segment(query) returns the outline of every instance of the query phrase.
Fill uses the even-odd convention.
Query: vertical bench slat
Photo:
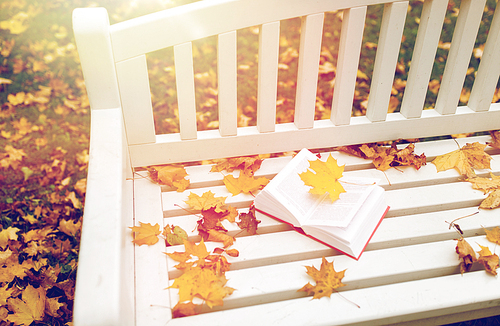
[[[188,42],[175,46],[174,47],[174,55],[176,80],[177,98],[179,114],[179,122],[181,139],[197,139],[197,130],[196,109],[195,96],[194,73],[193,66],[192,43]]]
[[[441,114],[454,114],[458,104],[469,64],[473,48],[486,2],[486,0],[465,0],[461,2],[460,10],[450,48],[440,88],[436,102],[435,109]]]
[[[230,32],[218,35],[218,48],[217,52],[218,72],[218,95],[219,129],[221,136],[232,136],[237,134],[237,34],[235,30]]]
[[[410,68],[402,102],[400,112],[407,118],[416,118],[420,117],[424,106],[429,82],[439,41],[440,33],[435,32],[441,30],[442,28],[448,4],[448,0],[434,0],[424,2],[415,44]]]
[[[377,51],[375,60],[373,73],[367,107],[366,117],[371,121],[384,121],[387,114],[395,72],[397,62],[401,43],[408,5],[408,1],[385,4],[384,8]]]
[[[495,13],[490,27],[488,36],[481,59],[476,78],[471,93],[468,104],[470,108],[476,111],[487,111],[490,107],[495,90],[499,79],[500,71],[500,6],[497,2]]]
[[[120,90],[123,114],[127,135],[129,145],[133,145],[149,143],[154,143],[156,139],[155,134],[153,115],[146,58],[145,54],[117,63],[116,68],[118,83]]]
[[[363,7],[353,8],[344,10],[343,17],[337,64],[337,68],[331,114],[331,121],[336,125],[346,125],[350,123],[354,95],[361,48],[367,7]]]
[[[320,13],[302,17],[301,28],[299,56],[298,68],[297,87],[295,103],[295,110],[294,123],[298,129],[313,128],[317,88],[318,75],[319,67],[319,61],[321,46],[324,17],[324,13]]]
[[[271,132],[275,131],[276,113],[277,84],[278,76],[279,39],[280,35],[280,22],[278,21],[261,25],[259,37],[258,70],[258,83],[257,106],[257,127],[260,132]]]

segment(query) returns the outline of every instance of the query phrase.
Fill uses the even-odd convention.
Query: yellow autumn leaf
[[[310,193],[320,195],[327,193],[332,201],[332,202],[338,199],[341,193],[345,192],[345,190],[338,180],[342,175],[344,170],[344,166],[339,166],[334,158],[330,154],[325,163],[321,160],[309,161],[310,165],[309,169],[305,172],[299,174],[300,177],[305,184],[306,185],[312,187],[309,191]]]
[[[238,179],[231,175],[226,175],[223,180],[224,183],[229,191],[234,196],[242,192],[245,193],[250,193],[254,191],[258,190],[268,184],[269,180],[264,177],[255,178],[254,176],[250,176],[245,173],[240,173]]]
[[[28,19],[30,18],[27,12],[20,12],[15,15],[10,18],[11,19],[5,20],[0,22],[0,29],[9,30],[11,34],[20,34],[24,32],[24,31],[30,26],[26,24]]]
[[[139,222],[140,226],[129,227],[135,234],[134,240],[132,242],[139,245],[144,245],[142,244],[150,245],[154,245],[159,241],[158,237],[161,233],[159,224],[152,225],[149,223],[145,223]]]
[[[490,169],[490,164],[491,156],[484,152],[484,149],[487,145],[475,142],[473,143],[467,143],[466,145],[459,149],[443,155],[438,156],[431,162],[435,165],[438,172],[454,168],[461,174],[469,178],[475,177],[474,168],[481,169]]]
[[[15,313],[11,315],[8,315],[7,320],[17,325],[29,325],[33,322],[42,320],[44,316],[46,297],[45,291],[40,287],[36,289],[32,286],[28,285],[22,294],[22,299],[16,298],[10,298],[8,301],[8,308]]]

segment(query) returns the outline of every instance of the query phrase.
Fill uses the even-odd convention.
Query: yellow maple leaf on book
[[[309,191],[310,193],[320,195],[327,193],[332,201],[333,202],[338,199],[341,193],[345,192],[345,190],[338,180],[342,175],[344,170],[344,166],[339,166],[334,158],[330,155],[325,162],[320,160],[309,161],[309,169],[305,172],[299,174],[300,177],[306,185],[312,187]]]

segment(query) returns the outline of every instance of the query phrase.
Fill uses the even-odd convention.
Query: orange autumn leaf
[[[325,162],[319,160],[309,161],[309,169],[305,172],[299,174],[300,177],[305,185],[312,187],[309,191],[310,193],[319,195],[328,194],[332,202],[338,199],[341,193],[345,192],[343,187],[338,180],[338,179],[342,177],[344,166],[338,166],[337,161],[330,155]]]
[[[208,229],[208,241],[212,241],[221,242],[223,243],[225,248],[229,247],[230,246],[234,244],[235,238],[224,233],[214,229],[210,229],[209,231]]]
[[[476,176],[474,169],[490,169],[490,164],[491,156],[484,151],[484,149],[487,145],[476,142],[472,143],[468,143],[461,148],[446,154],[438,156],[431,162],[435,165],[438,172],[454,168],[462,175],[468,178],[472,178]]]
[[[242,192],[247,194],[255,191],[260,189],[268,184],[269,180],[264,177],[255,178],[254,176],[250,176],[244,173],[240,173],[238,179],[231,175],[226,175],[223,180],[224,183],[229,192],[234,196]]]
[[[200,309],[200,306],[192,303],[193,302],[182,303],[184,302],[178,302],[172,309],[172,314],[173,318],[176,318],[189,316],[196,315]]]
[[[343,278],[345,273],[345,270],[338,272],[336,272],[333,265],[333,260],[332,262],[328,262],[325,257],[322,257],[322,263],[319,271],[313,266],[306,266],[308,276],[311,276],[316,283],[316,285],[312,285],[311,283],[307,283],[305,286],[298,290],[305,292],[309,295],[313,294],[313,299],[318,299],[325,296],[330,297],[333,292],[337,288],[347,285],[342,283]]]
[[[129,227],[135,234],[134,240],[131,241],[138,245],[154,245],[159,241],[158,236],[161,233],[159,224],[152,225],[149,223],[145,223],[139,222],[140,226]]]
[[[470,245],[465,239],[462,238],[458,240],[457,241],[456,251],[459,256],[460,257],[458,258],[462,260],[459,266],[460,266],[460,270],[461,274],[470,271],[471,268],[473,263],[477,260],[476,255],[473,249]]]
[[[149,175],[153,181],[160,184],[167,185],[174,188],[179,192],[183,191],[190,185],[190,181],[186,178],[188,175],[184,167],[180,166],[168,165],[163,166],[153,166],[148,169]]]
[[[0,231],[0,248],[4,249],[7,245],[9,240],[17,240],[18,238],[17,232],[21,230],[20,229],[15,227],[9,227]]]
[[[479,252],[478,250],[479,257],[477,261],[482,264],[487,272],[493,275],[497,275],[496,269],[499,267],[499,256],[495,254],[492,254],[489,248],[484,246],[478,245],[482,248]]]
[[[44,316],[46,297],[45,292],[42,287],[37,288],[37,289],[30,285],[28,285],[24,290],[22,294],[22,299],[16,298],[10,298],[8,301],[8,308],[15,313],[11,315],[8,315],[7,320],[17,325],[29,325],[33,322],[42,320]]]

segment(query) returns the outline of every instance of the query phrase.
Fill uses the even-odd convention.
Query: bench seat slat
[[[255,323],[267,324],[280,322],[289,325],[345,325],[349,324],[376,325],[395,323],[410,321],[418,317],[428,318],[444,314],[451,314],[478,309],[497,307],[500,303],[497,294],[500,290],[500,285],[495,278],[482,271],[467,273],[463,275],[458,274],[407,282],[372,287],[342,292],[344,296],[362,308],[358,308],[338,295],[333,295],[328,299],[312,300],[307,297],[248,307],[199,315],[171,321],[171,325],[182,325],[202,323],[209,323],[213,325],[229,325],[236,320],[241,324],[255,325]],[[463,295],[464,288],[467,288],[468,296]],[[475,284],[475,287],[467,287],[468,284]]]

